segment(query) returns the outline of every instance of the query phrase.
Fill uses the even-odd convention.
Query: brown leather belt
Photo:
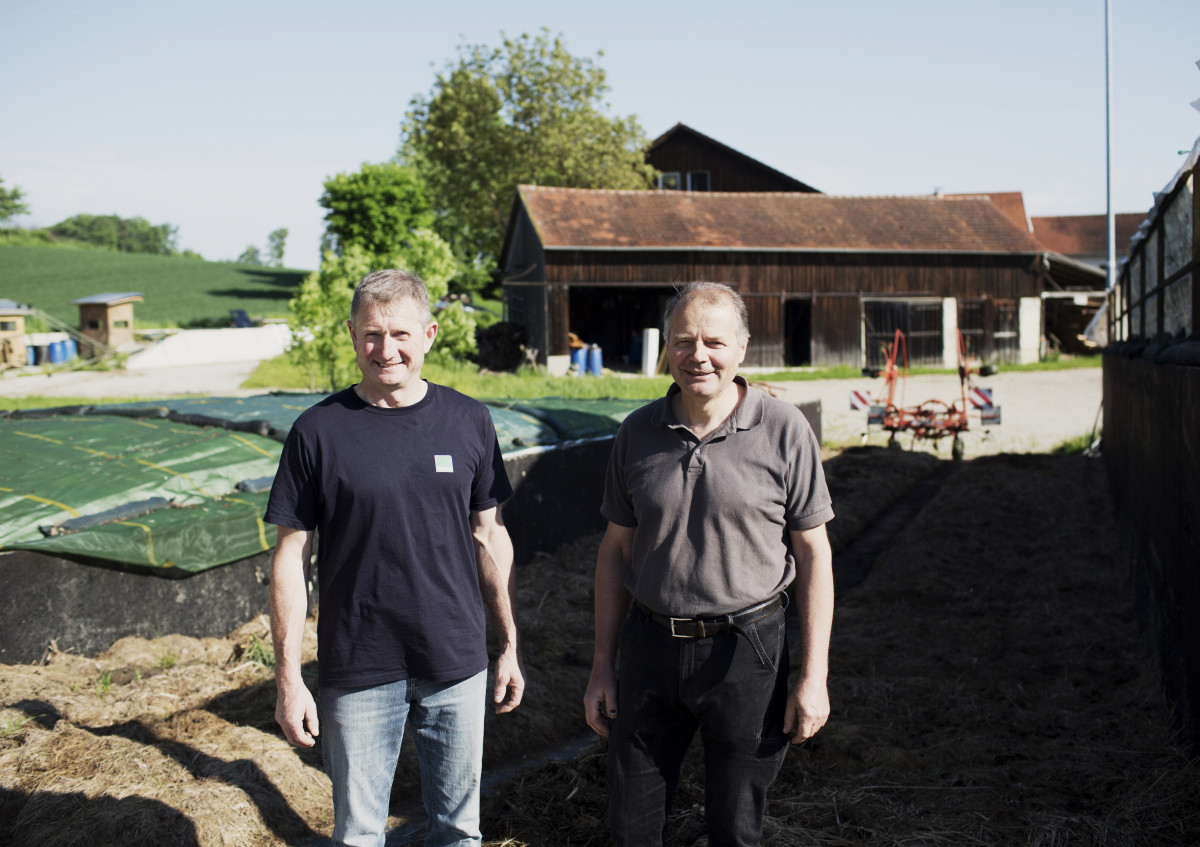
[[[738,629],[768,617],[783,605],[782,593],[768,600],[724,616],[704,618],[683,618],[673,617],[653,611],[639,601],[634,601],[637,607],[653,622],[665,628],[676,638],[704,638]]]

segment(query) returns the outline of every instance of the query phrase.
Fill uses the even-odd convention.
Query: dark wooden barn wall
[[[849,293],[1009,299],[1039,295],[1039,280],[1031,269],[1031,256],[879,253],[782,253],[727,251],[624,252],[620,251],[547,251],[546,281],[555,282],[684,284],[697,279],[731,283],[744,293]]]
[[[815,296],[812,320],[813,351],[812,356],[814,363],[859,365],[862,361],[861,316],[861,298],[856,295],[827,294]]]
[[[503,258],[504,262],[502,276],[505,281],[522,282],[537,282],[546,280],[546,255],[525,206],[519,202],[515,209],[512,224],[512,237],[508,244],[508,249]]]
[[[735,251],[547,251],[548,319],[546,349],[551,353],[564,354],[570,314],[569,293],[572,286],[677,286],[696,280],[726,282],[746,296],[751,322],[751,341],[746,364],[769,367],[785,365],[784,300],[793,295],[814,295],[812,362],[822,364],[861,364],[860,300],[864,297],[957,297],[961,299],[1012,301],[1039,294],[1039,279],[1032,269],[1033,257],[1017,255],[782,253]]]
[[[682,183],[686,186],[686,174],[690,171],[707,171],[710,175],[709,190],[727,192],[799,191],[797,181],[785,179],[765,168],[756,167],[753,163],[728,151],[687,134],[681,134],[667,140],[647,153],[647,162],[660,171],[680,173]]]
[[[751,342],[748,346],[744,364],[748,366],[770,366],[783,361],[783,322],[782,318],[783,302],[777,295],[767,296],[744,292],[751,331]]]

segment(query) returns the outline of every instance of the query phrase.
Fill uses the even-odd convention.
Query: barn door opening
[[[812,364],[812,300],[807,299],[786,299],[784,305],[784,342],[785,364],[789,366],[806,366]]]
[[[648,327],[657,328],[661,326],[665,302],[673,292],[672,288],[655,286],[581,286],[571,285],[568,312],[568,329],[586,344],[596,344],[601,347],[605,366],[616,370],[639,368],[641,360],[641,331]]]

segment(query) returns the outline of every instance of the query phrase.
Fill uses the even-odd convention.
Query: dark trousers
[[[622,626],[619,640],[618,717],[613,723],[608,752],[610,795],[609,819],[614,845],[660,845],[685,754],[697,729],[701,732],[705,763],[705,812],[710,847],[755,847],[760,844],[767,789],[777,775],[790,740],[782,733],[789,675],[784,612],[780,609],[738,633],[730,632],[702,639],[677,639],[635,606]]]

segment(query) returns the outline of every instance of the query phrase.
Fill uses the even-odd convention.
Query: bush
[[[427,357],[429,361],[445,364],[455,360],[468,361],[473,359],[477,351],[476,334],[476,320],[473,314],[466,312],[461,302],[452,302],[434,315],[439,327],[438,334],[430,353]]]
[[[476,331],[477,352],[475,360],[482,368],[493,371],[515,371],[525,360],[525,348],[528,342],[528,335],[525,327],[514,323],[501,321]]]

